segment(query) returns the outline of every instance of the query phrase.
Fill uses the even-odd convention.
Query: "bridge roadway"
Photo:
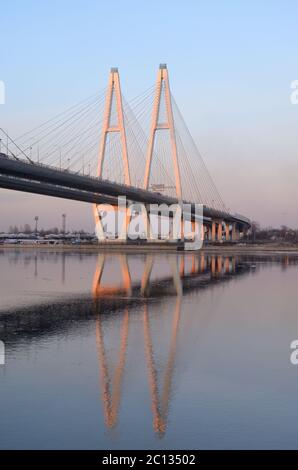
[[[147,204],[165,204],[169,205],[178,203],[177,199],[147,190],[94,177],[83,175],[67,170],[63,170],[53,167],[37,163],[26,162],[26,161],[8,156],[4,153],[0,153],[0,187],[10,189],[80,201],[101,204],[117,204],[117,196],[126,196],[127,200]],[[234,215],[205,206],[203,211],[204,223],[209,224],[214,220],[223,220],[229,223],[236,223],[242,230],[250,228],[250,220],[240,215]],[[195,221],[195,204],[182,201],[186,204],[190,204],[191,208],[191,219]]]

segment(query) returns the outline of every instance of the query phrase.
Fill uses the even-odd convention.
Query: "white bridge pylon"
[[[145,169],[143,183],[143,188],[148,190],[149,186],[152,161],[154,157],[154,146],[157,131],[169,131],[171,147],[171,154],[174,172],[176,196],[179,203],[182,203],[182,195],[181,180],[176,141],[174,120],[172,106],[168,71],[165,64],[161,64],[158,72],[156,84],[148,146],[145,158]],[[99,149],[97,177],[102,178],[107,142],[107,137],[109,133],[119,133],[121,141],[121,159],[123,164],[124,178],[125,184],[131,185],[131,182],[128,153],[122,96],[119,73],[117,68],[111,68],[106,96],[104,116]],[[132,216],[130,209],[125,207],[112,207],[107,204],[93,205],[97,236],[101,241],[106,240],[107,236],[104,229],[103,219],[112,212],[115,219],[114,226],[117,234],[117,238],[126,239]],[[147,235],[147,239],[151,238],[150,218],[141,214],[141,218]],[[117,120],[116,124],[111,123],[113,99],[116,103],[116,112]],[[163,97],[165,101],[165,119],[161,122],[160,111]],[[117,221],[121,226],[117,226],[115,211],[118,211]]]
[[[152,161],[155,139],[157,131],[166,130],[170,131],[171,150],[175,179],[176,194],[178,201],[182,201],[182,195],[180,171],[179,166],[175,132],[173,113],[172,109],[171,96],[168,71],[165,64],[161,64],[158,72],[154,102],[151,126],[146,163],[144,179],[144,189],[148,189],[149,185],[151,165]],[[164,93],[166,114],[166,119],[164,122],[160,122],[160,114],[162,94],[163,89]]]
[[[113,67],[110,72],[107,92],[106,97],[104,116],[99,150],[98,167],[97,176],[101,178],[103,174],[103,169],[108,133],[119,133],[121,141],[121,149],[124,172],[124,180],[126,185],[131,185],[130,173],[128,156],[126,134],[124,122],[123,105],[119,74],[118,69]],[[106,238],[102,222],[102,214],[111,211],[110,205],[103,204],[99,205],[94,204],[94,213],[96,228],[96,232],[99,239],[103,240]],[[126,208],[123,208],[124,218],[122,230],[126,233],[129,222]],[[111,123],[113,101],[115,98],[116,104],[117,124]]]

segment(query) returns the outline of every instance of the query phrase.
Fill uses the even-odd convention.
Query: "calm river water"
[[[0,250],[0,339],[5,345],[5,364],[0,366],[0,448],[6,449],[178,449],[297,448],[298,416],[297,408],[298,386],[298,366],[290,362],[290,343],[298,337],[298,257],[285,255],[265,256],[237,256],[190,254],[82,254],[74,252],[4,250]]]

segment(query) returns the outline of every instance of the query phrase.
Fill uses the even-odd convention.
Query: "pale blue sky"
[[[105,86],[110,66],[119,66],[123,91],[128,100],[153,84],[159,63],[166,62],[170,72],[172,91],[210,171],[228,207],[258,220],[264,225],[279,225],[283,223],[298,227],[298,191],[297,186],[298,164],[298,107],[290,104],[290,82],[298,78],[298,3],[294,1],[193,1],[136,1],[132,0],[109,2],[89,0],[81,1],[55,0],[41,2],[34,0],[14,0],[1,5],[1,58],[0,79],[6,83],[6,105],[0,107],[0,125],[14,135],[29,128]],[[1,191],[1,231],[18,219],[22,224],[43,210],[41,225],[47,226],[60,223],[60,212],[67,211],[70,226],[92,228],[93,224],[91,207],[80,203],[63,202],[48,198]],[[80,222],[75,219],[79,210]]]

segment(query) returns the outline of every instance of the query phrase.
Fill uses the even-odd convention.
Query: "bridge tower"
[[[182,195],[180,171],[179,167],[177,147],[176,141],[174,120],[173,115],[170,86],[169,81],[169,76],[166,64],[160,64],[157,78],[151,125],[146,162],[144,181],[144,189],[148,189],[149,185],[151,166],[153,155],[156,132],[160,130],[168,130],[170,134],[171,150],[174,170],[176,194],[178,201],[182,201]],[[165,122],[160,122],[160,112],[162,96],[164,94],[165,104],[165,110],[166,118]]]
[[[124,171],[125,184],[130,185],[130,176],[128,156],[126,136],[124,121],[122,98],[119,73],[117,68],[111,68],[106,98],[104,117],[99,152],[98,172],[98,176],[102,177],[107,138],[107,134],[116,132],[120,134],[122,155]],[[111,122],[112,106],[114,97],[116,101],[117,122],[114,126]]]
[[[106,94],[105,108],[99,151],[98,167],[97,176],[102,178],[103,174],[103,169],[106,150],[107,138],[108,134],[113,133],[117,133],[120,135],[121,147],[121,155],[123,163],[125,185],[131,185],[126,135],[124,119],[122,96],[118,68],[113,67],[110,71],[107,93]],[[100,204],[101,205],[93,204],[97,234],[100,239],[105,239],[105,236],[102,224],[101,213],[111,211],[110,205]],[[112,106],[115,98],[117,122],[115,124],[111,122],[112,114]],[[128,219],[127,221],[128,215],[124,207],[125,212],[124,217],[124,221],[122,229],[126,230]]]

